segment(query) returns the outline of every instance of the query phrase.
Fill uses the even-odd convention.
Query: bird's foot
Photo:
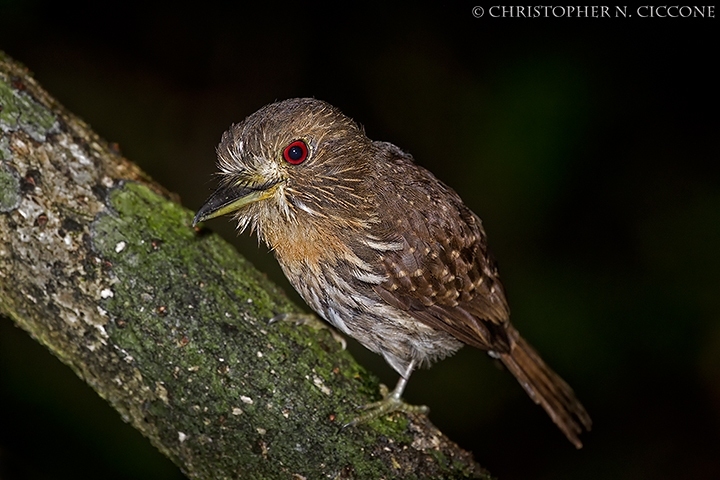
[[[330,332],[334,340],[340,344],[343,351],[347,348],[347,343],[344,337],[338,333],[335,329],[320,319],[315,314],[299,313],[282,313],[270,319],[269,324],[280,322],[291,322],[297,325],[306,325],[316,330],[325,329]]]
[[[380,392],[383,397],[382,400],[358,407],[365,412],[344,425],[342,429],[370,421],[384,415],[397,411],[413,414],[428,414],[429,408],[424,405],[412,405],[405,403],[401,397],[402,390],[397,388],[391,392],[384,384],[380,384]]]

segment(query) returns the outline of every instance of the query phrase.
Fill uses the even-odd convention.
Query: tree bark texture
[[[0,314],[7,316],[55,354],[192,479],[275,478],[488,478],[487,473],[423,417],[397,413],[342,432],[338,428],[356,414],[354,408],[377,398],[378,384],[326,332],[284,323],[268,325],[268,320],[279,313],[300,311],[282,293],[217,235],[191,226],[192,213],[173,200],[172,196],[62,107],[39,86],[25,68],[0,52]]]

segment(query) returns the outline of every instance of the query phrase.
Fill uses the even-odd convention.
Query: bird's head
[[[220,185],[196,214],[193,224],[225,214],[234,214],[240,231],[251,225],[262,237],[269,229],[281,229],[289,225],[323,223],[343,228],[360,218],[369,193],[364,191],[372,156],[372,143],[355,123],[331,105],[315,99],[290,99],[266,106],[225,132],[217,149]]]

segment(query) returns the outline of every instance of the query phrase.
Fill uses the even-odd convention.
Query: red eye
[[[284,160],[293,165],[297,165],[303,162],[307,159],[308,155],[308,150],[307,146],[303,140],[298,140],[291,143],[284,149],[283,154]]]

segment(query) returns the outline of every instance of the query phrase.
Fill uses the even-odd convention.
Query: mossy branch
[[[378,386],[327,333],[287,324],[268,325],[266,320],[280,313],[299,311],[281,292],[215,234],[191,228],[192,214],[174,201],[169,194],[49,96],[22,66],[0,53],[0,313],[9,316],[71,368],[192,479],[266,478],[487,478],[486,472],[421,416],[394,415],[339,432],[340,421],[354,417],[354,407],[376,398]]]

